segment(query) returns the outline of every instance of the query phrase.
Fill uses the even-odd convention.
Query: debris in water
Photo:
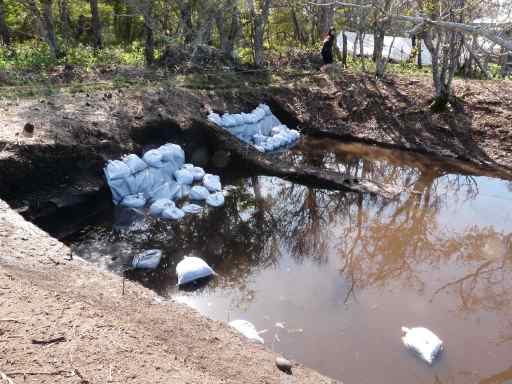
[[[424,360],[431,365],[436,357],[443,350],[443,343],[434,333],[427,329],[422,327],[417,327],[410,329],[402,326],[402,330],[405,334],[402,338],[403,344],[408,348],[414,351]]]
[[[247,338],[252,341],[257,342],[264,344],[264,340],[259,335],[254,325],[248,321],[244,320],[234,320],[229,323],[229,327],[230,326],[234,328],[243,335]]]
[[[190,283],[199,279],[214,275],[215,273],[211,267],[203,260],[197,257],[189,257],[185,256],[183,260],[179,262],[176,268],[176,273],[178,277],[178,285],[184,285]]]
[[[278,328],[284,329],[285,327],[285,323],[283,322],[276,322],[275,325]]]

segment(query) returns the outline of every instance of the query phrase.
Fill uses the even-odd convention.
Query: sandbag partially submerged
[[[184,211],[175,206],[174,201],[190,199],[195,202],[208,201],[209,206],[220,206],[224,203],[223,197],[215,194],[223,189],[219,176],[206,174],[204,170],[189,163],[185,163],[185,153],[179,145],[169,143],[158,148],[147,151],[141,159],[135,153],[123,157],[123,161],[117,160],[109,161],[104,169],[106,180],[111,190],[113,203],[128,208],[141,209],[147,207],[150,215],[169,220],[178,220],[184,217],[185,213],[196,214],[203,212],[203,208],[195,204],[187,204],[185,200]],[[210,196],[211,191],[214,195]]]
[[[250,340],[259,343],[264,344],[264,340],[259,335],[254,325],[248,321],[244,320],[234,320],[229,323],[229,327],[230,326],[234,328],[240,333]]]
[[[176,268],[176,273],[178,277],[178,285],[184,285],[195,281],[199,279],[214,275],[213,269],[203,260],[197,257],[189,257],[185,256],[183,260],[179,262]]]
[[[427,329],[422,327],[418,327],[410,329],[402,326],[402,332],[404,332],[404,336],[402,337],[402,341],[405,346],[418,354],[426,362],[431,365],[443,348],[443,343],[434,333]]]

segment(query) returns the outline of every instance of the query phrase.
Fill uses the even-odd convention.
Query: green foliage
[[[80,44],[68,48],[65,55],[61,58],[57,59],[52,58],[48,45],[36,40],[16,44],[9,49],[0,45],[0,70],[47,70],[59,65],[70,64],[89,70],[95,66],[110,65],[119,65],[142,66],[144,63],[144,55],[143,48],[139,42],[135,42],[130,46],[122,48],[118,46],[112,46],[99,50],[95,50],[91,47],[86,45]]]

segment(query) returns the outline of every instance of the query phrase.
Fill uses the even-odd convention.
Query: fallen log
[[[401,192],[392,186],[379,183],[366,179],[351,177],[338,173],[305,166],[297,167],[284,160],[271,157],[258,151],[252,146],[241,141],[236,137],[224,129],[204,119],[194,119],[193,123],[197,127],[203,129],[210,139],[218,148],[231,152],[231,154],[243,161],[252,169],[256,172],[280,178],[301,184],[323,188],[362,193],[369,193],[381,196],[390,199],[394,197]]]

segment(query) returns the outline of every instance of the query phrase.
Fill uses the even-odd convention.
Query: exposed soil
[[[121,277],[98,271],[90,265],[77,259],[69,260],[70,252],[68,248],[25,220],[0,200],[0,379],[1,384],[10,383],[7,378],[2,380],[1,372],[15,383],[96,383],[104,382],[139,383],[327,383],[334,382],[295,363],[292,377],[282,373],[275,365],[275,355],[263,346],[249,343],[224,324],[208,320],[189,308],[171,301],[164,301],[148,290],[127,280],[123,296]]]
[[[428,109],[432,92],[430,79],[389,77],[379,82],[368,76],[343,72],[335,81],[325,73],[273,86],[210,91],[179,88],[86,93],[4,101],[0,108],[0,196],[34,219],[44,211],[73,205],[105,192],[101,172],[105,161],[127,152],[140,152],[146,146],[172,141],[182,144],[193,163],[214,167],[217,150],[197,120],[205,117],[209,108],[219,111],[247,110],[266,101],[283,122],[308,134],[367,142],[421,152],[471,164],[506,178],[512,178],[512,82],[456,81],[455,86],[460,102],[448,113],[434,114]],[[65,260],[70,251],[63,245],[23,219],[0,200],[0,370],[14,382],[49,382],[218,383],[331,382],[317,374],[296,365],[291,377],[277,370],[272,353],[262,347],[247,343],[224,325],[203,318],[191,310],[173,302],[163,302],[141,286],[127,282],[125,296],[121,295],[122,282],[119,277],[98,271],[78,260]],[[47,345],[34,342],[64,337]],[[0,384],[10,382],[0,375]]]

